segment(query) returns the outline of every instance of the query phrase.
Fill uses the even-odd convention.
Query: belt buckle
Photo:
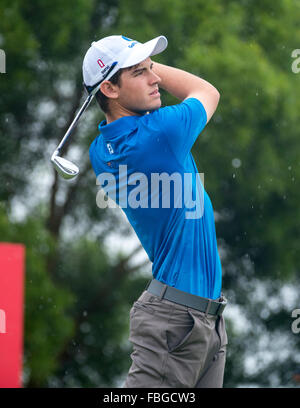
[[[216,314],[217,315],[219,316],[222,315],[223,312],[227,304],[227,302],[224,298],[224,300],[222,300],[222,303],[221,301],[217,309]]]

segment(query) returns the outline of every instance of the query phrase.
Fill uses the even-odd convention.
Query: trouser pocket
[[[192,334],[195,327],[195,322],[194,318],[191,313],[187,312],[185,318],[175,323],[170,321],[166,330],[166,336],[167,346],[170,353],[177,351],[184,347],[184,346],[188,341]]]
[[[181,316],[180,320],[176,319],[170,319],[166,331],[166,338],[168,350],[168,355],[164,369],[164,381],[163,385],[167,387],[185,387],[187,388],[194,387],[204,366],[210,345],[212,330],[214,330],[214,321],[207,320],[205,317],[201,316],[201,312],[195,311],[189,308],[185,316]]]

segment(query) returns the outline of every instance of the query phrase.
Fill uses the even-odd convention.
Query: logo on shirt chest
[[[111,155],[112,153],[113,155],[114,151],[110,143],[107,143],[106,145],[108,150]]]

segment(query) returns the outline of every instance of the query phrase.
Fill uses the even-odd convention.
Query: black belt
[[[185,292],[173,287],[167,285],[155,279],[154,279],[147,284],[146,290],[152,294],[164,299],[192,308],[199,310],[199,311],[214,315],[221,315],[227,303],[227,301],[223,295],[221,297],[219,301],[205,298]]]

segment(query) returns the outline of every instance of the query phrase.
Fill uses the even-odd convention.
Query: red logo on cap
[[[98,59],[97,62],[100,67],[101,68],[105,67],[105,65],[101,59]]]

